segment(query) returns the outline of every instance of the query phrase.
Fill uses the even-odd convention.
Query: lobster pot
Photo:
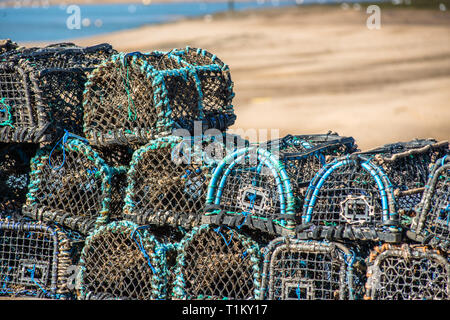
[[[92,228],[106,223],[109,218],[111,194],[111,169],[87,143],[77,138],[69,138],[66,134],[62,140],[51,149],[49,147],[39,150],[37,155],[31,161],[30,183],[26,202],[23,208],[24,214],[34,219],[55,222],[86,235]]]
[[[0,218],[8,218],[16,220],[21,219],[21,209],[26,199],[27,188],[29,183],[30,159],[34,156],[37,149],[37,145],[31,144],[12,144],[0,143]]]
[[[126,192],[125,204],[123,212],[125,218],[140,224],[148,224],[178,226],[186,228],[191,228],[199,223],[205,200],[206,191],[211,169],[216,163],[215,159],[223,157],[225,150],[223,144],[209,140],[184,139],[176,136],[169,136],[154,140],[134,153],[128,174],[128,186]]]
[[[89,299],[93,297],[98,299],[115,298],[137,300],[166,299],[167,271],[165,259],[165,251],[161,249],[157,240],[144,229],[139,228],[135,223],[123,221],[115,221],[94,231],[86,240],[82,253],[80,264],[80,299]]]
[[[287,136],[278,140],[270,141],[266,144],[268,149],[274,156],[278,156],[280,161],[283,163],[292,185],[294,198],[300,209],[303,204],[305,193],[310,182],[314,176],[325,164],[330,162],[335,158],[349,154],[356,150],[356,146],[352,137],[341,137],[333,132],[328,134]]]
[[[411,228],[407,233],[408,237],[419,242],[429,244],[434,247],[438,246],[446,251],[450,250],[450,156],[445,156],[437,161],[433,168],[428,181],[422,203],[418,207],[418,214],[413,221]]]
[[[0,296],[10,296],[17,297],[30,296],[57,299],[70,298],[70,291],[68,285],[68,268],[71,264],[70,255],[70,242],[61,231],[56,228],[41,223],[31,222],[19,222],[0,220]]]
[[[217,166],[209,183],[206,200],[205,211],[202,222],[208,224],[225,225],[240,228],[245,225],[248,229],[259,230],[272,234],[290,234],[294,231],[295,223],[294,219],[295,205],[290,181],[282,163],[266,150],[259,148],[242,148],[226,156]]]
[[[216,57],[201,49],[188,48],[184,49],[175,49],[169,52],[161,52],[157,51],[145,54],[139,53],[119,54],[104,62],[90,74],[84,94],[84,132],[89,141],[95,145],[128,144],[146,144],[157,136],[168,135],[175,129],[185,129],[196,135],[201,135],[203,131],[212,128],[224,130],[235,122],[235,116],[231,102],[234,94],[232,89],[233,85],[228,67]]]
[[[354,252],[341,243],[310,241],[303,241],[296,239],[276,238],[265,248],[264,255],[263,284],[260,299],[277,300],[353,300],[360,299],[364,293],[364,273]]]
[[[449,145],[447,141],[437,142],[433,139],[421,140],[416,139],[409,142],[401,142],[387,145],[370,151],[364,152],[365,156],[371,157],[371,161],[375,164],[381,167],[388,177],[393,186],[396,201],[398,208],[400,214],[412,212],[421,200],[423,195],[430,171],[429,170],[433,163],[447,153]]]
[[[57,47],[29,49],[5,54],[0,57],[0,141],[7,142],[49,142],[61,134],[64,129],[74,133],[81,134],[83,116],[82,97],[86,80],[86,73],[105,58],[112,54],[112,48],[108,45],[101,45],[93,47],[84,48],[74,47]]]
[[[202,299],[211,299],[216,300],[225,299],[244,300],[255,299],[259,295],[260,285],[260,250],[258,245],[248,237],[226,227],[213,227],[206,224],[192,229],[179,244],[179,251],[176,262],[175,271],[176,279],[173,286],[172,298],[177,299],[185,299],[189,300]]]
[[[450,296],[450,265],[447,254],[426,247],[422,247],[415,245],[393,245],[385,244],[374,249],[368,261],[366,292],[365,299],[370,300],[448,300]]]
[[[354,155],[336,159],[323,167],[315,176],[309,186],[306,194],[304,208],[301,220],[301,225],[297,227],[297,236],[302,239],[318,238],[337,239],[381,240],[389,242],[400,241],[401,235],[398,225],[398,217],[394,200],[393,189],[389,180],[381,168],[376,166],[363,156]]]

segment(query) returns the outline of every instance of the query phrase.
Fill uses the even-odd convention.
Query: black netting
[[[37,149],[37,145],[31,144],[12,144],[0,143],[0,218],[13,218],[15,221],[21,219],[21,209],[25,201],[28,188],[30,167],[30,159],[34,156]]]
[[[172,296],[177,299],[237,299],[241,300],[256,299],[260,284],[260,254],[258,245],[249,238],[226,227],[213,228],[207,225],[203,225],[193,229],[180,243],[175,272],[176,278],[173,289]]]
[[[6,142],[48,142],[60,135],[64,129],[74,133],[81,134],[82,130],[83,110],[82,99],[87,72],[115,52],[110,46],[105,44],[86,48],[77,47],[70,44],[59,45],[47,47],[12,50],[0,56],[0,140]]]
[[[147,54],[137,53],[115,55],[92,72],[87,83],[84,98],[85,109],[84,130],[87,138],[97,145],[140,143],[145,144],[158,135],[170,133],[173,129],[182,128],[194,132],[194,121],[201,121],[199,134],[210,127],[224,130],[233,123],[235,118],[231,101],[233,96],[232,87],[228,68],[219,60],[208,53],[191,48],[166,52],[155,51]]]
[[[68,298],[69,290],[67,286],[67,268],[70,264],[70,242],[63,233],[52,227],[43,224],[32,222],[19,222],[0,220],[0,295],[13,296],[36,296],[48,298]]]
[[[99,295],[124,299],[124,298],[136,300],[163,299],[166,294],[167,279],[164,250],[160,250],[158,242],[145,230],[139,230],[137,225],[130,222],[114,222],[95,231],[87,238],[81,259],[81,298]]]
[[[367,290],[365,298],[376,300],[448,300],[450,291],[450,265],[446,255],[424,247],[411,246],[405,245],[400,246],[384,245],[373,250],[368,262],[368,277],[366,286]]]

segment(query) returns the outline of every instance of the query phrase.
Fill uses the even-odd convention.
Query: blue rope
[[[228,247],[232,240],[234,234],[234,230],[232,230],[230,228],[226,226],[229,230],[231,230],[231,234],[229,241],[227,241],[225,237],[220,231],[221,227],[218,227],[214,229],[213,230],[218,233],[222,237],[224,241],[227,246]]]
[[[136,232],[139,230],[144,228],[148,228],[150,226],[140,226],[142,227],[138,227],[134,230],[133,231],[130,237],[131,239],[135,241],[139,249],[146,259],[149,266],[152,270],[153,274],[155,274],[157,273],[154,267],[152,266],[149,255],[147,253],[142,242],[142,238],[139,232]],[[138,234],[139,238],[139,243],[135,236],[135,234]]]
[[[34,269],[27,269],[31,274],[31,279],[44,293],[44,294],[48,295],[46,289],[45,291],[34,278],[35,270],[35,266],[36,266],[34,263],[33,268]]]
[[[0,109],[0,112],[7,113],[8,115],[8,119],[0,123],[1,126],[9,126],[14,129],[14,127],[12,124],[12,115],[10,109],[11,111],[11,106],[7,105],[5,102],[5,97],[1,98],[0,103],[5,107],[4,109]]]
[[[88,143],[88,140],[77,135],[70,133],[66,130],[65,131],[64,129],[65,133],[61,139],[57,142],[51,151],[49,157],[49,166],[54,170],[60,170],[63,166],[64,165],[66,156],[65,155],[65,145],[67,142],[68,138],[76,138],[85,142]],[[56,148],[61,142],[63,154],[63,161],[61,165],[58,168],[54,168],[51,162],[51,158],[53,153]]]

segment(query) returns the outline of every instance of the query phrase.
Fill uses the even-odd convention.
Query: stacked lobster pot
[[[156,51],[148,53],[120,53],[105,61],[89,75],[84,94],[84,134],[91,145],[110,153],[111,148],[128,147],[134,151],[126,175],[122,215],[123,221],[116,221],[94,231],[88,239],[81,256],[82,276],[82,297],[86,299],[110,298],[123,299],[173,298],[177,299],[228,298],[255,298],[257,288],[254,284],[259,274],[258,256],[259,250],[249,237],[237,234],[229,241],[225,231],[200,224],[208,181],[215,166],[229,151],[249,143],[239,137],[224,132],[236,119],[231,102],[234,94],[229,67],[214,55],[204,50],[186,47],[165,52]],[[137,257],[133,263],[148,269],[131,268],[120,260],[131,255]],[[120,247],[122,251],[111,255],[108,246]],[[121,240],[115,234],[126,225],[129,231],[119,233]],[[107,259],[110,270],[101,269]],[[115,278],[108,279],[106,274],[114,274]],[[129,237],[130,231],[135,236],[134,241]],[[223,270],[235,270],[232,274]],[[137,248],[143,254],[136,254]]]
[[[57,190],[52,194],[43,194],[45,187],[52,185],[51,177],[41,175],[48,169],[45,162],[39,163],[39,157],[49,150],[49,145],[58,140],[65,130],[82,134],[82,96],[87,74],[95,65],[114,52],[110,45],[104,44],[92,47],[82,48],[70,43],[61,43],[41,48],[20,48],[10,41],[6,41],[0,45],[0,194],[0,236],[1,295],[16,296],[40,296],[56,299],[73,297],[68,278],[69,266],[73,264],[74,253],[81,240],[72,238],[73,231],[67,229],[55,219],[51,219],[54,212],[61,209],[57,200],[52,208],[39,205],[62,190]],[[66,179],[76,180],[76,177],[66,177]]]

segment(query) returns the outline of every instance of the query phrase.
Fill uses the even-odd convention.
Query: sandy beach
[[[367,29],[365,5],[359,11],[351,7],[345,10],[338,6],[311,6],[313,7],[282,8],[218,15],[160,25],[156,25],[84,39],[72,39],[76,44],[85,45],[109,42],[119,51],[143,51],[189,46],[203,48],[215,54],[230,66],[236,94],[234,103],[237,120],[232,129],[280,129],[280,135],[322,133],[332,130],[342,135],[353,136],[361,148],[370,148],[381,144],[418,138],[450,139],[450,11],[406,9],[381,9],[381,30]]]

